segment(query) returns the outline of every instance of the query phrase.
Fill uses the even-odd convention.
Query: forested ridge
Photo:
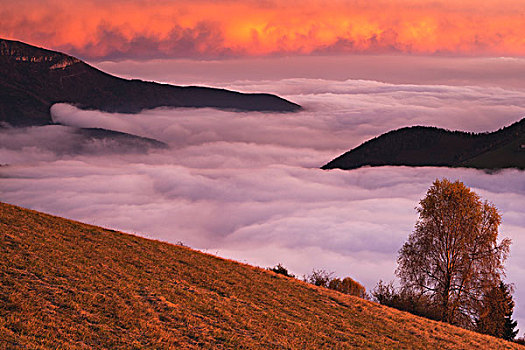
[[[491,133],[473,133],[458,131],[452,131],[435,127],[416,126],[403,128],[391,131],[370,140],[336,158],[322,167],[324,169],[353,169],[365,166],[384,166],[388,165],[407,166],[432,166],[467,167],[485,169],[516,168],[525,170],[525,119]]]

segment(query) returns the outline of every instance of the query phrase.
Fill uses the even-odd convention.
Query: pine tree
[[[502,282],[500,285],[500,289],[502,289],[504,295],[504,299],[506,304],[506,311],[504,319],[505,319],[504,328],[503,339],[508,340],[514,340],[520,329],[515,329],[517,325],[517,321],[512,319],[513,309],[515,304],[512,298],[511,292],[509,286]]]
[[[477,331],[482,333],[509,340],[514,340],[519,330],[515,330],[518,321],[512,320],[513,309],[515,304],[512,298],[512,291],[511,286],[502,282],[497,286],[493,287],[491,290],[484,294],[481,304],[481,308],[477,324]]]

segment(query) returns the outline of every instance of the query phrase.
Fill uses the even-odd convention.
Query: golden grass
[[[483,349],[519,349],[519,345],[421,318],[354,297],[318,287],[262,269],[205,254],[186,248],[100,228],[0,203],[0,348],[5,349],[198,349]]]

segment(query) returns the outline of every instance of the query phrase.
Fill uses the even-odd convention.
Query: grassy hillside
[[[423,319],[361,299],[320,288],[258,268],[219,258],[181,247],[96,227],[0,203],[0,349],[132,349],[249,348],[272,349],[342,349],[346,348],[373,349],[402,349],[421,348],[444,349],[519,349],[518,345],[443,324]]]
[[[365,166],[382,166],[389,165],[467,167],[482,169],[493,169],[512,168],[525,169],[525,119],[491,133],[482,133],[478,134],[446,130],[433,127],[414,126],[391,131],[368,141],[336,158],[321,168],[325,169],[353,169]]]

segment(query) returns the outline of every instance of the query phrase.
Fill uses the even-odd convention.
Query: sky
[[[0,11],[0,28],[3,38],[20,40],[61,50],[85,59],[142,59],[168,57],[211,59],[234,57],[276,56],[303,54],[339,54],[358,53],[373,54],[396,53],[483,56],[519,56],[525,54],[525,37],[521,34],[525,31],[524,8],[521,0],[395,0],[337,0],[333,1],[309,0],[278,1],[274,0],[110,0],[73,1],[65,0],[2,0]]]
[[[57,125],[19,129],[0,129],[0,165],[0,188],[0,201],[173,243],[181,242],[196,249],[264,267],[281,263],[299,277],[319,268],[354,278],[371,290],[379,280],[394,280],[397,254],[417,221],[416,205],[436,178],[458,179],[498,207],[503,218],[500,235],[513,239],[507,267],[507,281],[515,284],[516,318],[525,329],[525,208],[524,172],[507,170],[491,174],[471,169],[388,167],[324,171],[318,167],[365,141],[395,128],[414,125],[429,125],[451,129],[478,132],[493,131],[525,117],[525,37],[523,1],[419,1],[207,1],[98,0],[73,2],[64,0],[22,1],[0,0],[0,37],[19,40],[81,57],[96,67],[119,76],[186,85],[196,84],[252,92],[272,92],[304,106],[303,112],[290,114],[228,112],[209,109],[155,109],[132,115],[84,111],[60,103],[50,110]],[[168,149],[126,150],[100,142],[80,140],[74,130],[78,127],[100,127],[157,139],[170,145]]]

